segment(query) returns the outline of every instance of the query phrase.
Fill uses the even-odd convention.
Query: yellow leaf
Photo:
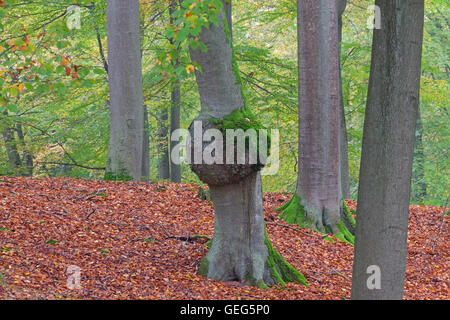
[[[187,73],[189,74],[193,72],[194,72],[195,68],[192,64],[191,64],[187,66],[186,69]]]
[[[64,57],[63,56],[61,62],[62,66],[66,67],[70,62],[69,60]]]
[[[20,93],[23,93],[25,88],[23,84],[24,83],[21,83],[17,85],[17,89],[18,89]]]

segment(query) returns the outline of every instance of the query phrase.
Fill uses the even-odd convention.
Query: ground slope
[[[269,237],[274,246],[291,264],[305,275],[309,285],[291,284],[266,290],[251,287],[235,282],[226,283],[206,279],[198,275],[197,266],[207,251],[206,239],[196,234],[212,238],[214,217],[211,202],[197,198],[198,187],[193,185],[162,183],[125,183],[72,179],[53,179],[4,178],[0,179],[0,299],[348,299],[350,295],[353,246],[339,241],[328,241],[315,232],[286,225],[274,210],[288,199],[290,195],[278,194],[264,194],[264,206]],[[443,207],[411,206],[408,245],[408,260],[405,299],[449,299],[449,238],[448,217],[443,218]],[[80,267],[80,289],[68,289],[67,284],[69,266]],[[350,209],[355,209],[355,201],[348,201]]]

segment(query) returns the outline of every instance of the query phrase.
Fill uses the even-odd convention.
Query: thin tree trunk
[[[272,247],[265,231],[260,173],[252,170],[245,175],[233,169],[238,168],[236,164],[199,164],[191,167],[203,181],[209,184],[212,200],[214,204],[215,219],[214,234],[211,247],[199,267],[200,274],[219,281],[244,281],[249,284],[264,287],[268,285],[290,281],[305,282],[304,277],[287,263]],[[219,26],[211,25],[209,29],[203,29],[199,37],[209,51],[191,50],[191,59],[202,66],[202,72],[195,71],[201,102],[201,113],[191,126],[195,125],[196,121],[211,126],[210,117],[221,119],[237,110],[246,110],[241,88],[239,72],[233,66],[233,55],[230,35],[226,31],[228,27],[226,14],[222,10],[219,14]]]
[[[143,116],[144,121],[143,132],[143,137],[142,158],[142,170],[141,175],[142,179],[146,181],[149,179],[150,173],[149,152],[150,154],[149,145],[150,141],[149,140],[149,130],[148,113],[147,106],[143,105]]]
[[[348,149],[348,144],[346,124],[345,113],[345,107],[343,98],[342,87],[342,73],[341,68],[340,53],[339,55],[339,63],[340,69],[339,74],[339,81],[340,85],[339,89],[340,105],[339,117],[340,129],[339,135],[340,139],[339,143],[340,147],[340,164],[341,186],[342,197],[346,199],[350,198],[350,181],[349,172]],[[340,52],[340,44],[342,40],[342,16],[345,10],[347,4],[347,0],[338,0],[338,30],[339,52]]]
[[[110,179],[140,180],[142,171],[143,123],[143,103],[139,19],[139,0],[124,1],[118,0],[107,0],[108,57],[108,73],[111,107],[110,137],[106,177]]]
[[[425,179],[425,170],[424,166],[425,158],[423,147],[423,131],[422,122],[419,109],[417,122],[416,124],[415,147],[414,153],[413,168],[412,181],[413,179],[413,201],[419,203],[423,203],[425,199],[427,191],[427,185]]]
[[[158,152],[158,175],[159,179],[169,179],[170,177],[169,149],[168,138],[168,134],[169,130],[168,125],[168,110],[166,106],[163,106],[163,109],[159,111],[159,114],[157,119],[158,129],[157,134],[158,142],[157,146]]]
[[[172,133],[176,130],[180,128],[180,122],[181,100],[181,92],[180,81],[176,78],[171,89],[171,100],[170,123],[170,138],[172,137]],[[177,164],[170,160],[170,177],[171,181],[177,183],[181,182],[181,165]],[[174,23],[173,13],[177,6],[176,0],[173,0],[169,9],[171,24]],[[174,148],[174,144],[170,142],[170,153],[171,155]],[[178,68],[179,63],[178,59],[175,63],[175,68]]]
[[[9,170],[8,174],[17,175],[19,170],[22,165],[21,159],[17,148],[17,144],[16,140],[14,136],[14,131],[9,123],[7,117],[9,113],[5,110],[3,113],[4,117],[3,118],[4,122],[2,132],[2,134],[6,150],[8,158],[9,166]]]
[[[25,166],[24,176],[29,176],[30,178],[33,174],[33,158],[32,154],[27,147],[25,142],[25,138],[23,133],[22,126],[21,124],[17,124],[16,127],[16,133],[17,131],[19,141],[23,149],[23,154],[22,158]]]
[[[170,136],[176,130],[180,128],[180,119],[181,99],[180,80],[175,80],[171,93],[171,101],[170,124]],[[181,165],[175,164],[172,160],[170,163],[170,177],[171,181],[177,183],[181,182]],[[171,142],[170,147],[170,154],[174,147],[174,146]]]
[[[364,126],[360,175],[352,284],[352,299],[402,299],[404,289],[411,175],[415,137],[414,133],[418,114],[424,14],[424,0],[395,1],[377,0],[376,4],[381,10],[381,30],[374,29],[371,70]]]

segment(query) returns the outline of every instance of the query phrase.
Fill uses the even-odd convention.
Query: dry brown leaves
[[[325,241],[321,234],[304,229],[300,232],[280,225],[285,223],[279,219],[274,210],[290,197],[283,194],[264,194],[265,218],[272,223],[267,225],[269,236],[274,246],[289,262],[306,276],[310,287],[295,284],[263,290],[233,282],[220,282],[207,279],[197,274],[198,263],[207,251],[204,238],[187,239],[195,235],[212,237],[214,216],[210,202],[197,199],[197,186],[168,183],[125,183],[70,179],[55,179],[1,178],[0,183],[0,299],[348,299],[350,295],[353,247],[344,243]],[[448,217],[443,217],[443,207],[412,206],[410,212],[407,275],[405,287],[405,299],[449,299]],[[81,268],[81,289],[70,290],[67,286],[67,268],[73,265]],[[349,201],[350,210],[355,208],[355,201]]]

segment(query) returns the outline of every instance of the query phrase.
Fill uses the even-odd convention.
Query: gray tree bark
[[[211,165],[203,164],[196,166],[194,170],[203,181],[210,181],[214,175],[218,177],[227,176],[224,183],[209,183],[212,200],[214,204],[215,218],[214,235],[210,250],[199,266],[199,272],[206,277],[222,281],[244,281],[249,284],[264,287],[277,283],[283,284],[287,281],[305,282],[304,277],[287,263],[272,247],[266,233],[265,228],[262,204],[262,193],[260,175],[259,171],[246,171],[245,175],[234,172],[238,177],[229,178],[230,174],[227,170],[234,165]],[[195,121],[201,121],[207,125],[208,119],[215,118],[221,119],[236,110],[246,108],[241,90],[239,73],[234,71],[232,46],[230,36],[225,30],[227,26],[227,18],[222,10],[219,15],[220,26],[211,25],[209,29],[203,29],[199,37],[209,51],[191,50],[191,59],[202,66],[202,72],[195,72],[201,101],[201,113]]]
[[[340,112],[339,117],[340,131],[339,135],[340,139],[339,143],[340,147],[340,165],[341,183],[341,187],[342,197],[346,199],[350,198],[350,179],[349,172],[348,149],[348,144],[346,124],[345,113],[345,107],[343,98],[342,87],[342,77],[340,55],[340,44],[342,40],[342,16],[345,10],[347,4],[347,0],[338,0],[338,31],[339,51],[340,81],[339,79],[340,86],[339,90],[340,104]]]
[[[391,0],[377,0],[376,4],[381,8],[381,30],[374,29],[371,69],[363,135],[361,166],[360,172],[352,286],[352,299],[402,299],[404,284],[407,247],[407,239],[411,176],[416,122],[418,114],[424,15],[424,0],[395,1]]]
[[[180,128],[180,124],[181,116],[180,114],[181,110],[181,84],[179,80],[175,79],[171,89],[171,99],[170,122],[170,138],[172,137],[172,133],[176,130]],[[181,165],[177,164],[170,160],[170,180],[177,183],[181,182]],[[174,23],[173,13],[177,6],[177,0],[172,0],[170,8],[169,8],[171,24]],[[170,143],[170,155],[174,147],[174,143]],[[175,63],[175,69],[180,65],[178,59]],[[171,139],[168,140],[171,141]]]
[[[19,170],[22,165],[22,162],[17,147],[17,142],[14,135],[14,131],[11,124],[8,120],[8,112],[5,110],[3,113],[3,117],[2,134],[8,159],[9,165],[9,170],[8,174],[15,175],[19,174]]]
[[[149,179],[150,173],[150,149],[149,142],[150,144],[149,130],[148,113],[147,106],[143,104],[143,118],[144,122],[143,129],[143,137],[142,158],[142,165],[141,178],[146,181]]]
[[[413,186],[413,191],[412,198],[414,202],[422,203],[425,199],[427,192],[427,184],[425,180],[425,158],[423,146],[423,129],[421,117],[419,108],[417,123],[416,122],[415,144],[413,166],[412,180]]]
[[[181,98],[180,81],[175,79],[171,93],[171,101],[170,124],[170,137],[174,131],[180,128],[180,124]],[[172,182],[181,183],[181,165],[173,163],[171,160],[170,165],[170,178]],[[170,143],[170,155],[174,147],[174,143]]]
[[[107,9],[108,49],[108,75],[111,105],[110,139],[106,174],[107,178],[140,180],[142,171],[143,126],[144,122],[143,115],[143,103],[139,21],[139,0],[126,1],[114,0],[107,0]]]
[[[169,149],[168,136],[169,132],[168,121],[168,110],[166,106],[163,106],[163,109],[159,111],[158,120],[157,118],[158,129],[157,134],[158,142],[157,146],[158,152],[158,175],[159,179],[170,179],[170,166]]]
[[[31,152],[27,146],[25,141],[25,137],[22,129],[22,125],[21,124],[17,124],[16,126],[16,130],[19,142],[23,149],[22,159],[23,161],[22,165],[23,165],[22,171],[24,176],[32,177],[33,173],[33,156]]]
[[[298,16],[299,92],[299,165],[296,195],[287,206],[280,208],[284,211],[280,216],[288,222],[330,233],[338,234],[351,242],[353,238],[343,222],[347,216],[343,206],[341,190],[340,159],[340,126],[339,122],[340,98],[340,75],[338,33],[338,5],[337,1],[319,0],[297,0]]]

